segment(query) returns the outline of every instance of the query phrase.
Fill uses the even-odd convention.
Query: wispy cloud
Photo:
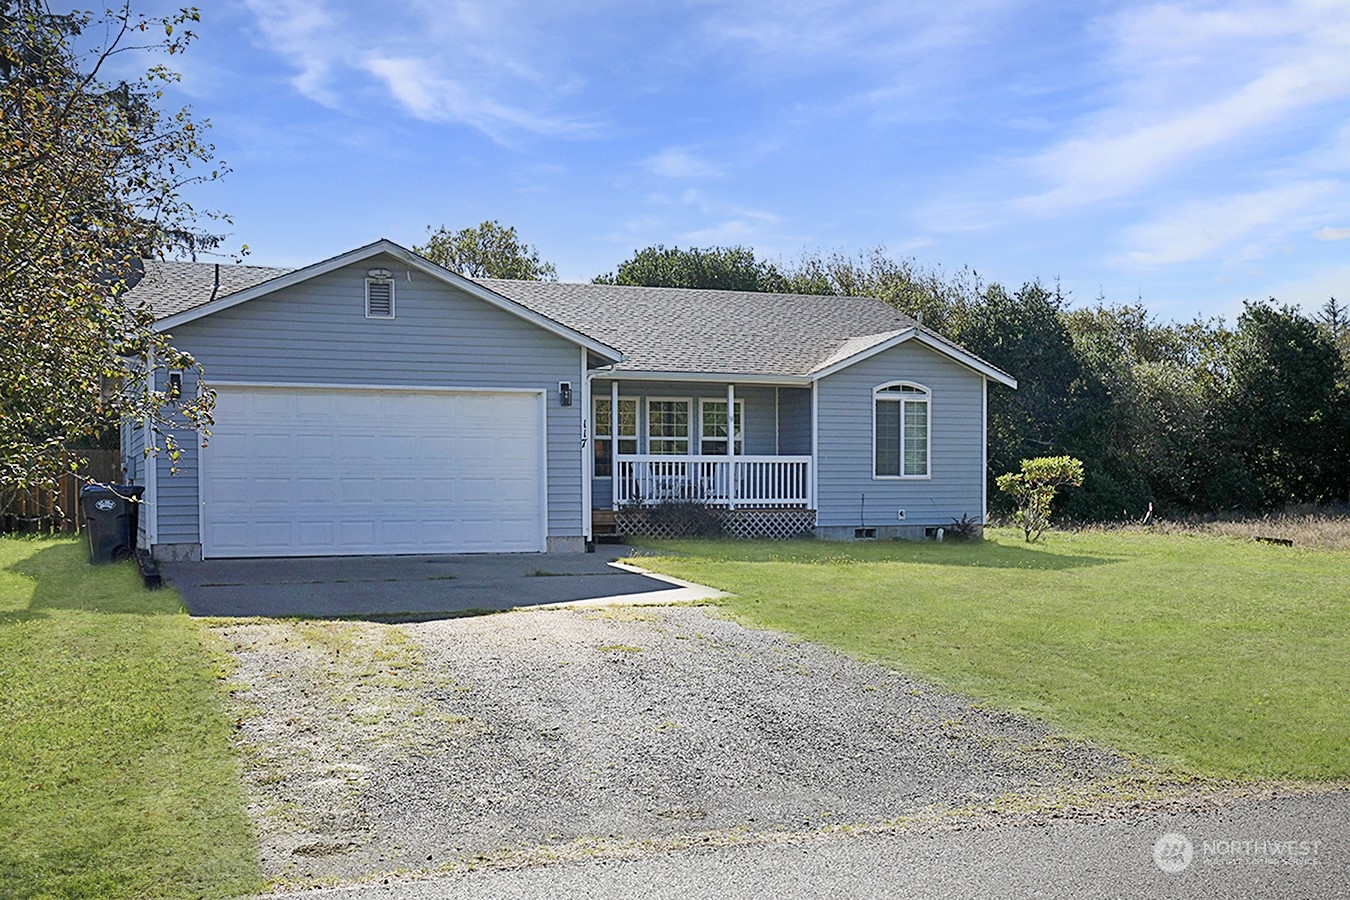
[[[510,3],[462,2],[442,5],[418,0],[403,7],[380,10],[378,25],[371,25],[372,10],[354,0],[246,0],[264,43],[299,70],[290,83],[305,97],[334,109],[352,109],[367,101],[372,88],[384,90],[408,116],[428,122],[459,123],[480,131],[499,142],[508,143],[513,135],[579,136],[594,133],[596,125],[591,117],[554,111],[555,102],[570,91],[574,80],[566,71],[541,71],[533,65],[545,43],[539,30]]]
[[[1130,265],[1150,267],[1189,262],[1209,256],[1216,251],[1253,237],[1259,231],[1269,229],[1275,237],[1283,237],[1290,219],[1335,189],[1334,183],[1319,182],[1292,186],[1227,198],[1213,203],[1191,203],[1153,221],[1127,229],[1125,237],[1130,248],[1122,259]]]
[[[958,98],[969,92],[973,72],[981,72],[988,56],[984,49],[1001,40],[1018,40],[1007,33],[1020,18],[1026,19],[1030,0],[967,0],[938,4],[859,2],[855,0],[694,0],[689,5],[695,17],[693,35],[679,46],[728,71],[736,81],[759,85],[799,84],[797,117],[804,121],[855,117],[858,121],[932,119],[952,116]]]
[[[1047,189],[1022,197],[1015,205],[1021,211],[1048,215],[1132,194],[1188,165],[1192,165],[1308,107],[1350,97],[1350,5],[1311,1],[1204,10],[1172,4],[1132,9],[1103,24],[1112,51],[1107,58],[1115,98],[1078,122],[1068,138],[1025,160],[1028,170],[1048,183]]]
[[[291,61],[299,71],[292,79],[292,85],[304,96],[326,106],[335,106],[339,97],[329,88],[329,79],[335,65],[344,62],[339,51],[340,43],[334,39],[342,30],[334,12],[324,0],[245,0],[246,5],[255,15],[258,27],[265,41]]]
[[[664,178],[679,179],[697,179],[719,177],[724,173],[721,167],[706,159],[698,156],[686,149],[678,147],[668,147],[649,157],[645,162],[647,169],[654,174]]]
[[[679,201],[692,212],[700,224],[681,233],[680,238],[689,243],[706,244],[746,243],[766,238],[768,234],[780,221],[780,217],[775,213],[753,208],[717,197],[711,197],[702,191],[691,189],[685,191]]]
[[[779,214],[740,203],[693,188],[687,188],[675,194],[654,192],[645,196],[645,211],[622,221],[619,228],[605,235],[608,241],[624,246],[650,246],[658,244],[685,246],[748,245],[761,249],[778,241],[777,231],[782,221]]]
[[[1312,233],[1312,237],[1317,240],[1330,242],[1346,240],[1350,240],[1350,228],[1342,227],[1324,227]]]
[[[594,124],[577,119],[536,114],[496,100],[461,80],[438,74],[432,61],[410,57],[393,58],[372,56],[361,61],[361,67],[385,85],[393,97],[414,117],[428,122],[459,122],[475,128],[502,143],[508,143],[512,132],[519,131],[552,136],[576,136],[595,132]]]
[[[974,0],[936,5],[849,2],[845,0],[808,0],[785,3],[778,0],[703,0],[692,7],[701,14],[700,25],[704,38],[711,46],[724,46],[757,66],[780,65],[800,70],[804,65],[817,70],[823,62],[831,68],[851,68],[885,62],[891,67],[912,56],[968,47],[991,37],[985,26],[993,13],[1023,4],[1012,0]]]

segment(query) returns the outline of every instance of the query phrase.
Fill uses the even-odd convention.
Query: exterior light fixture
[[[560,404],[563,408],[572,406],[572,401],[573,397],[572,390],[572,386],[570,382],[559,382],[559,392]]]

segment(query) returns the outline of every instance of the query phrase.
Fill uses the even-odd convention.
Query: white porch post
[[[735,469],[735,439],[736,426],[735,403],[735,391],[734,384],[728,382],[727,389],[727,426],[728,501],[729,509],[736,509],[737,480]]]
[[[811,382],[811,454],[809,495],[808,504],[809,508],[819,510],[818,503],[819,461],[819,380]]]
[[[619,452],[619,383],[616,379],[611,382],[610,398],[611,402],[611,423],[610,427],[611,453],[611,510],[618,510],[619,475],[620,473],[618,456]]]

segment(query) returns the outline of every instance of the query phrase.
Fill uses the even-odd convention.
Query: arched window
[[[907,382],[893,382],[874,388],[874,478],[929,478],[930,424],[930,391],[924,386]]]

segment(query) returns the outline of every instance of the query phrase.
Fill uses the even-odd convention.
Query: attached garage
[[[299,270],[148,260],[127,297],[155,312],[156,326],[197,363],[171,373],[158,361],[152,387],[173,397],[192,397],[207,389],[217,397],[209,435],[198,435],[187,421],[128,423],[123,432],[125,477],[145,489],[138,542],[162,562],[212,558],[491,552],[584,552],[591,531],[586,422],[590,370],[622,361],[620,351],[383,239]],[[178,452],[153,454],[162,424],[168,424]]]
[[[241,385],[219,386],[212,434],[200,457],[202,556],[239,557],[544,551],[547,531],[544,393],[531,390],[513,391]]]

